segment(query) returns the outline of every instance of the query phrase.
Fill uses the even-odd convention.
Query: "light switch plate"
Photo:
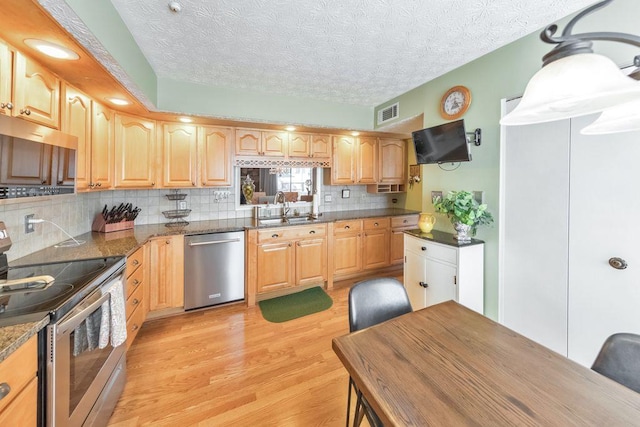
[[[438,197],[442,198],[443,193],[441,192],[443,191],[431,191],[431,200],[433,201],[434,198]]]
[[[473,191],[473,197],[479,205],[484,203],[484,191]]]

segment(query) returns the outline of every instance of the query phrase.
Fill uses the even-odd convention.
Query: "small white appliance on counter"
[[[245,298],[244,287],[245,277],[244,272],[245,240],[243,231],[226,232],[185,236],[185,281],[184,304],[185,310],[193,309],[235,301],[240,301]]]

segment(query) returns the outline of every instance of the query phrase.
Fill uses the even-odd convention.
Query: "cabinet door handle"
[[[426,251],[428,249],[426,247],[422,246],[421,249],[422,251]]]
[[[140,282],[136,279],[133,280],[133,285],[135,286],[139,285]]]
[[[140,262],[136,259],[135,259],[132,261],[132,265],[137,266],[139,263]]]
[[[11,392],[11,388],[9,384],[5,382],[4,382],[0,384],[0,400],[1,400],[5,397]]]
[[[141,302],[136,298],[132,301],[134,305],[137,305]]]
[[[140,327],[136,324],[134,324],[132,328],[132,332],[134,332]]]
[[[101,187],[102,184],[99,182],[95,185],[98,187]]]
[[[27,116],[31,114],[31,111],[28,109],[22,109],[20,110],[20,114],[28,115]]]
[[[297,246],[299,247],[302,246],[301,242],[297,242]]]
[[[430,286],[425,282],[421,282],[423,281],[419,282],[419,285],[424,288],[428,288]]]
[[[404,225],[405,224],[409,221],[405,219],[406,220],[403,220]]]
[[[627,266],[627,262],[623,259],[618,257],[613,257],[608,260],[609,265],[614,268],[620,270],[626,269],[628,265]]]
[[[290,243],[289,242],[288,247],[291,247],[292,245],[292,243]]]
[[[172,243],[171,242],[170,240],[166,240],[165,243],[166,244],[168,245]]]
[[[6,103],[0,103],[0,108],[4,109],[5,108],[9,110],[12,110],[13,108],[13,104],[10,102]]]

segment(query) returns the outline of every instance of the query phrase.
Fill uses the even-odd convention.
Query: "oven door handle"
[[[6,280],[0,280],[0,292],[3,295],[7,295],[21,293],[38,291],[42,291],[47,289],[55,282],[55,278],[49,275],[40,275],[42,276],[29,277],[20,279]],[[11,287],[19,285],[28,285],[32,283],[41,285],[45,286],[37,288],[32,288],[10,289]],[[9,290],[3,290],[4,287],[9,288]]]
[[[110,293],[107,292],[94,302],[83,308],[82,304],[69,313],[68,318],[62,319],[57,328],[57,335],[61,335],[73,329],[74,329],[94,311],[103,304],[110,298]],[[101,293],[99,289],[96,293]]]

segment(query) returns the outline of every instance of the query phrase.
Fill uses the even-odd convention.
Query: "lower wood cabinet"
[[[299,286],[310,285],[317,283],[322,285],[327,279],[327,253],[326,224],[282,227],[249,230],[247,235],[246,258],[247,302],[249,306],[254,305],[258,296]]]
[[[374,269],[384,268],[389,266],[390,218],[373,218],[363,220],[363,269],[367,270]]]
[[[150,270],[148,292],[149,300],[149,308],[150,312],[167,309],[184,307],[184,239],[182,235],[176,235],[151,239],[148,243]]]
[[[128,350],[137,335],[148,313],[148,301],[145,297],[149,280],[149,263],[147,260],[147,245],[143,245],[132,254],[127,257],[127,262],[125,271],[126,281],[126,304],[125,308],[127,321],[127,340],[126,345]]]
[[[483,294],[483,262],[484,243],[460,246],[448,245],[416,237],[405,233],[405,251],[404,284],[410,299],[413,309],[416,310],[445,301],[454,300],[482,314],[484,301]]]
[[[6,391],[0,394],[0,426],[37,426],[37,406],[38,402],[37,391],[37,368],[38,364],[37,343],[37,336],[35,335],[0,363],[0,385]]]

